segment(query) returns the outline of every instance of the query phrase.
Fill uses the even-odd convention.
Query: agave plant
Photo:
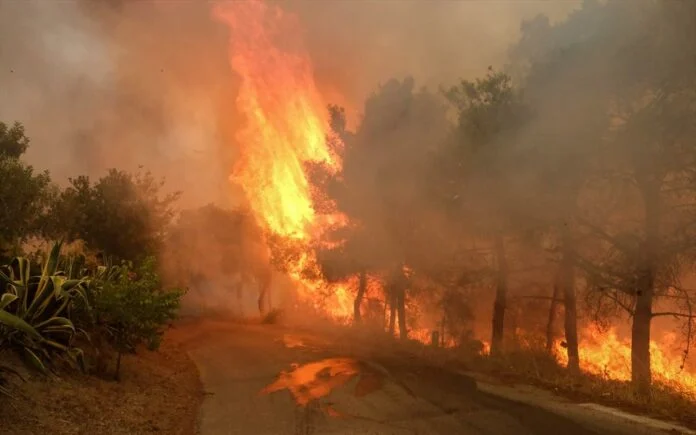
[[[44,263],[41,275],[32,276],[30,272],[30,262],[26,258],[17,257],[7,266],[0,268],[0,293],[4,302],[3,311],[7,322],[15,322],[15,326],[6,329],[0,334],[1,346],[18,349],[27,362],[41,371],[46,372],[46,363],[50,362],[56,357],[68,357],[69,360],[83,365],[82,351],[72,345],[77,330],[70,318],[70,312],[77,298],[87,304],[87,290],[88,282],[87,278],[69,279],[65,273],[58,270],[62,243],[58,242],[54,245]],[[8,314],[14,315],[11,319]]]
[[[18,298],[10,294],[3,294],[0,298],[0,324],[6,331],[19,331],[37,339],[41,339],[41,337],[35,329],[20,318],[6,311],[5,312],[5,307]],[[8,396],[11,396],[11,391],[7,388],[5,375],[10,374],[21,378],[21,375],[11,367],[4,365],[0,365],[0,394]]]

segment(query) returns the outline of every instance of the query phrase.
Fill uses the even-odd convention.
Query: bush
[[[132,263],[124,262],[119,266],[101,267],[92,279],[88,288],[88,307],[75,314],[89,332],[99,357],[104,355],[106,345],[117,352],[115,378],[119,379],[121,356],[125,353],[134,353],[140,345],[144,345],[151,350],[156,350],[159,346],[161,337],[167,324],[176,318],[178,312],[183,291],[176,289],[164,290],[156,270],[156,264],[154,258],[148,258],[138,268],[134,269]],[[104,371],[105,367],[98,363],[98,371]]]
[[[35,329],[18,317],[6,311],[5,307],[15,300],[16,296],[9,294],[3,294],[0,300],[0,338],[0,342],[4,342],[7,336],[14,332],[24,333],[35,338],[41,338]],[[9,366],[4,365],[0,365],[0,394],[8,396],[11,396],[7,380],[8,375],[13,375],[21,378],[18,372]]]
[[[45,260],[40,275],[31,275],[31,261],[22,257],[14,258],[9,265],[1,266],[0,272],[0,349],[11,349],[19,352],[23,359],[33,367],[45,373],[48,365],[58,359],[65,359],[82,367],[82,351],[73,345],[77,330],[70,318],[70,313],[78,299],[86,302],[87,279],[68,279],[65,273],[58,270],[62,243],[56,243]]]

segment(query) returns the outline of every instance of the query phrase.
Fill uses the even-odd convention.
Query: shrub
[[[98,353],[104,352],[103,345],[107,345],[117,352],[115,378],[119,379],[121,358],[123,353],[134,353],[141,344],[153,351],[159,347],[161,337],[167,324],[176,318],[183,293],[180,289],[162,289],[161,281],[156,271],[156,264],[154,258],[148,258],[136,270],[131,263],[124,262],[120,266],[100,267],[88,286],[88,310],[82,310],[76,314],[89,330]]]
[[[14,258],[10,264],[0,268],[0,301],[2,321],[0,328],[0,349],[12,349],[18,351],[25,361],[35,368],[43,372],[47,372],[47,364],[57,359],[64,359],[82,366],[82,350],[72,345],[77,331],[69,316],[76,300],[85,300],[88,281],[84,279],[69,279],[58,268],[62,243],[55,243],[44,263],[40,275],[31,275],[31,264],[28,259],[21,257]]]
[[[11,332],[22,332],[40,340],[40,337],[36,330],[20,318],[6,311],[5,307],[16,300],[16,296],[9,294],[3,294],[0,300],[0,328],[0,337],[6,336]],[[10,391],[7,385],[7,375],[14,375],[21,378],[18,372],[6,365],[0,365],[0,394],[10,396]],[[0,341],[4,341],[2,338]]]

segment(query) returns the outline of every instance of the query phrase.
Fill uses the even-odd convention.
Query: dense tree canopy
[[[82,239],[89,248],[103,252],[107,256],[117,259],[137,259],[157,253],[164,239],[166,229],[174,215],[173,204],[179,193],[161,195],[162,182],[157,180],[149,173],[133,175],[122,171],[112,169],[103,177],[93,183],[87,176],[81,176],[70,180],[70,186],[61,192],[53,207],[51,224],[47,232],[55,237],[64,237],[70,240]]]
[[[20,158],[28,148],[29,140],[25,135],[23,126],[16,122],[11,128],[0,121],[0,256],[17,253],[21,243],[31,236],[39,233],[43,220],[48,208],[52,193],[48,172],[36,173],[33,167],[24,163]]]

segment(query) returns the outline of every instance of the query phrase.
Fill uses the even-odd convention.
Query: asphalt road
[[[353,351],[350,358],[335,349],[334,343],[277,326],[241,325],[218,322],[198,322],[185,326],[185,344],[199,369],[206,395],[201,411],[199,430],[202,435],[303,435],[356,434],[403,435],[453,434],[530,435],[640,434],[679,433],[643,420],[582,404],[572,403],[540,391],[478,383],[469,376],[394,358],[380,358],[368,353],[357,357]]]

